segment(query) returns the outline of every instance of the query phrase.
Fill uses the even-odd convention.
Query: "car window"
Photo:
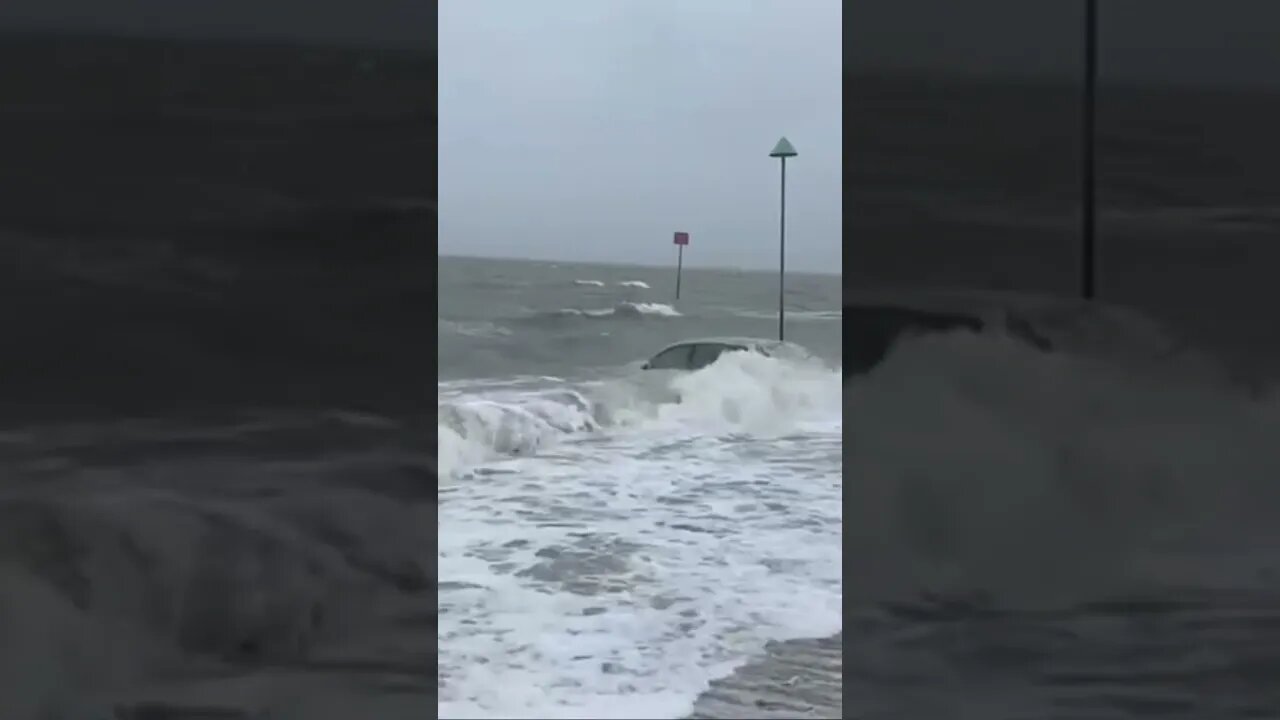
[[[702,343],[695,346],[690,361],[690,368],[694,370],[700,369],[708,366],[715,362],[723,353],[732,351],[745,350],[745,348],[717,343]]]
[[[725,349],[723,345],[711,343],[702,343],[694,346],[690,361],[690,369],[695,370],[706,367],[715,362],[715,361]]]
[[[688,369],[690,356],[694,346],[688,345],[678,345],[663,351],[651,359],[648,364],[648,369]]]

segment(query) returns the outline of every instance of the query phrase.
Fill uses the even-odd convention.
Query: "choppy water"
[[[1059,352],[1045,354],[995,338],[961,334],[905,340],[872,374],[848,383],[845,455],[845,712],[861,718],[1280,718],[1279,532],[1280,430],[1280,335],[1271,308],[1277,306],[1276,143],[1270,130],[1280,113],[1275,94],[1170,88],[1105,87],[1099,98],[1099,283],[1101,298],[1140,307],[1188,341],[1164,342],[1135,316],[1099,324],[1068,302],[1026,313],[1033,327],[1053,327],[1072,340]],[[896,77],[849,78],[851,123],[863,129],[848,193],[846,280],[851,293],[872,282],[996,287],[1070,296],[1078,283],[1079,193],[1079,86]]]
[[[32,427],[0,436],[0,662],[0,693],[6,718],[194,717],[332,718],[420,716],[429,712],[434,693],[424,669],[433,664],[434,584],[424,550],[432,545],[431,468],[418,438],[426,429],[389,418],[334,411],[318,415],[273,413],[195,422],[161,420]]]
[[[619,380],[642,349],[606,339],[630,323],[660,342],[670,322],[697,327],[672,336],[706,333],[698,308],[678,317],[666,307],[571,300],[576,293],[619,293],[616,277],[550,267],[564,282],[517,318],[537,318],[588,361],[559,379],[533,377],[501,387],[442,382],[441,449],[464,469],[441,490],[441,575],[465,578],[441,595],[441,707],[444,716],[629,714],[635,706],[660,717],[691,714],[687,701],[737,662],[750,661],[733,679],[714,681],[692,711],[696,716],[832,716],[842,709],[858,717],[1275,717],[1280,546],[1277,530],[1280,410],[1270,377],[1236,354],[1189,342],[1183,331],[1135,311],[1108,310],[1040,296],[999,296],[1055,347],[1050,353],[994,331],[902,337],[869,375],[825,377],[737,357],[665,387],[636,389]],[[843,630],[843,697],[831,683],[830,652],[817,640],[765,647],[766,640],[826,636]],[[818,399],[839,394],[849,421]],[[682,604],[652,603],[668,587],[685,599]],[[487,455],[459,437],[492,439]],[[859,328],[842,317],[841,334],[854,342]],[[685,396],[679,406],[659,402],[670,388]],[[702,313],[733,312],[706,300]]]
[[[429,714],[436,695],[428,671],[434,662],[434,464],[423,399],[429,340],[412,331],[420,321],[413,309],[430,287],[401,257],[332,273],[334,263],[294,264],[301,278],[284,294],[268,259],[273,237],[256,244],[223,242],[212,255],[231,271],[203,282],[157,283],[173,277],[172,253],[145,238],[113,244],[90,237],[38,239],[5,232],[2,251],[23,281],[3,285],[9,308],[0,453],[0,716],[16,720],[124,717],[419,717]],[[322,237],[335,254],[366,243],[362,225]],[[409,232],[391,233],[379,227],[389,245],[408,245]],[[324,302],[343,310],[325,317]],[[91,245],[101,254],[76,252]]]
[[[290,720],[429,717],[434,703],[434,456],[425,418],[433,342],[422,326],[436,293],[428,254],[435,229],[434,110],[420,83],[435,73],[434,53],[16,31],[0,21],[0,64],[6,68],[0,119],[0,377],[0,718],[7,720],[178,720],[261,717]]]
[[[0,718],[7,720],[165,719],[270,717],[274,720],[425,717],[434,706],[434,459],[425,418],[433,342],[421,329],[435,293],[427,252],[435,223],[433,187],[422,171],[435,138],[419,79],[434,73],[434,57],[411,53],[392,57],[352,51],[23,34],[0,37],[2,64],[33,71],[6,75],[0,130],[6,163],[0,173]],[[328,174],[306,167],[323,147]]]
[[[821,359],[803,365],[736,353],[685,377],[641,372],[637,363],[673,340],[708,335],[774,335],[775,275],[687,270],[680,303],[674,302],[668,270],[441,259],[439,434],[441,479],[439,514],[439,710],[441,717],[681,717],[710,682],[764,652],[768,640],[827,637],[841,630],[841,459],[840,286],[838,277],[791,277],[789,339],[805,345]]]
[[[1203,362],[1180,363],[1178,352],[1143,363],[1096,354],[1040,353],[1011,342],[962,334],[909,340],[869,377],[851,384],[845,456],[845,574],[855,614],[846,628],[846,709],[860,717],[1062,717],[1066,718],[1199,717],[1276,717],[1280,712],[1274,679],[1280,666],[1275,630],[1280,624],[1280,535],[1275,531],[1280,473],[1280,403],[1274,392],[1238,385]]]

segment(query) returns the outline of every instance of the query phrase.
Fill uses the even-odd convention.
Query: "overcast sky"
[[[788,161],[788,264],[794,269],[838,271],[841,263],[841,2],[837,0],[543,0],[453,0],[439,5],[439,200],[440,253],[661,264],[674,263],[673,231],[691,233],[686,264],[776,268],[778,249],[779,161],[767,155],[781,135],[792,141],[800,155]]]

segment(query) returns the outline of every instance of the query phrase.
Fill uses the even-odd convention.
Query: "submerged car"
[[[806,359],[810,355],[800,346],[783,341],[744,337],[714,337],[680,341],[663,349],[642,365],[643,370],[668,370],[691,371],[707,367],[713,363],[725,352],[754,352],[764,356],[792,359]]]

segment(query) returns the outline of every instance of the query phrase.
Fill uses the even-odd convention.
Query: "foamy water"
[[[682,313],[667,303],[632,302],[624,301],[611,307],[599,308],[563,308],[554,315],[573,317],[610,318],[656,316],[661,317],[676,317]]]
[[[849,484],[848,552],[861,580],[854,592],[865,600],[917,597],[922,591],[960,596],[977,593],[1005,607],[1059,606],[1118,594],[1149,592],[1165,581],[1200,586],[1202,578],[1165,579],[1170,544],[1198,549],[1203,543],[1253,544],[1268,525],[1278,498],[1280,405],[1272,394],[1232,384],[1197,361],[1183,364],[1155,355],[1142,365],[1131,352],[1102,356],[1036,352],[1009,338],[955,332],[906,340],[864,380],[852,384],[846,399],[851,413],[845,471],[859,482]],[[1251,586],[1255,579],[1246,575],[1233,580]]]
[[[1166,342],[1138,318],[1063,313],[1065,305],[1052,311],[1062,323],[1032,312],[1036,327],[1054,335],[1062,350],[1044,353],[1000,334],[950,333],[903,339],[872,372],[851,382],[846,393],[846,574],[853,616],[846,631],[845,711],[860,717],[1031,717],[1126,718],[1157,714],[1163,717],[1275,717],[1280,698],[1267,678],[1280,663],[1276,640],[1280,539],[1273,522],[1280,504],[1279,402],[1266,386],[1240,382],[1228,368]]]
[[[274,415],[223,423],[123,421],[117,424],[49,426],[9,439],[0,466],[0,715],[8,720],[74,720],[122,717],[260,717],[309,719],[422,716],[435,696],[423,671],[432,663],[430,602],[435,590],[423,549],[431,545],[431,478],[415,434],[390,418],[337,409],[322,415]]]
[[[824,367],[795,365],[737,352],[698,372],[681,376],[650,373],[578,385],[527,379],[525,387],[440,384],[441,415],[440,570],[440,717],[681,717],[710,682],[762,651],[767,640],[831,635],[841,629],[841,374]]]

